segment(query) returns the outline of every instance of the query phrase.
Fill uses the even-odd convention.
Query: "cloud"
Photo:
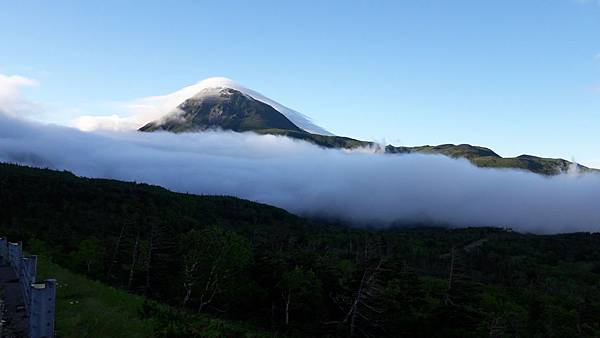
[[[115,114],[108,116],[96,116],[84,115],[74,120],[72,124],[75,128],[84,131],[93,131],[97,130],[114,131],[121,131],[134,130],[138,128],[142,125],[134,120],[127,118],[122,118]]]
[[[195,86],[189,86],[170,94],[159,96],[151,96],[117,104],[116,110],[124,111],[123,116],[115,114],[103,116],[84,115],[74,120],[71,125],[76,128],[85,131],[94,131],[98,130],[111,131],[127,131],[136,130],[151,121],[158,120],[174,110],[182,102],[196,94]]]
[[[118,109],[125,112],[122,116],[118,115],[102,116],[83,116],[75,119],[71,125],[74,127],[84,131],[93,131],[97,130],[110,131],[129,131],[138,129],[147,123],[161,118],[175,110],[178,105],[199,92],[207,86],[212,85],[211,78],[186,87],[172,93],[164,95],[152,96],[136,99],[118,104]]]
[[[27,87],[38,86],[38,81],[18,75],[6,75],[0,73],[0,109],[11,116],[21,116],[28,115],[39,110],[40,106],[24,98],[21,92],[23,87]]]
[[[308,143],[277,136],[227,132],[209,132],[190,134],[148,133],[87,133],[71,128],[45,125],[16,120],[0,114],[0,161],[11,162],[71,171],[80,176],[119,179],[160,185],[175,191],[202,194],[232,195],[281,207],[300,215],[342,220],[357,225],[388,226],[395,223],[447,224],[454,226],[475,226],[479,225],[510,226],[517,230],[541,233],[584,231],[600,231],[600,175],[590,174],[575,176],[566,175],[547,177],[516,170],[483,169],[472,166],[469,162],[435,155],[386,155],[368,151],[345,151],[320,148]]]

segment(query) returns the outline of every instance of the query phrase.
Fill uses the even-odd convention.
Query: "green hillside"
[[[131,336],[147,334],[149,329],[158,337],[247,336],[278,335],[306,337],[371,336],[394,337],[595,337],[600,335],[600,234],[581,233],[546,236],[516,233],[506,229],[484,228],[450,229],[426,226],[383,229],[362,229],[336,225],[326,225],[298,217],[277,208],[230,197],[202,196],[175,193],[150,185],[75,177],[69,173],[0,164],[0,232],[14,240],[22,240],[29,250],[50,258],[54,263],[102,283],[90,283],[56,267],[41,268],[42,273],[59,278],[58,330],[69,336],[127,335],[124,322],[131,322]],[[144,302],[142,297],[173,306]],[[117,289],[103,288],[104,283]]]
[[[361,141],[346,137],[312,134],[304,131],[300,131],[277,129],[264,129],[254,131],[259,134],[263,134],[280,135],[309,142],[327,148],[336,148],[351,149],[355,148],[377,146],[376,143]]]
[[[441,154],[456,158],[465,158],[472,160],[479,158],[486,157],[500,158],[501,157],[491,150],[487,148],[465,144],[458,145],[448,144],[433,146],[425,145],[427,146],[405,147],[395,147],[389,146],[387,151],[391,153],[418,153]]]
[[[546,175],[554,175],[562,173],[567,173],[573,165],[572,162],[561,159],[544,158],[528,155],[523,155],[513,158],[503,158],[490,149],[482,147],[465,144],[456,145],[452,144],[443,144],[445,145],[432,146],[400,147],[387,146],[385,150],[389,153],[411,153],[440,154],[455,158],[465,158],[475,165],[480,167],[501,168],[514,168],[527,170],[536,173]],[[582,172],[595,171],[596,170],[577,164],[577,170]]]

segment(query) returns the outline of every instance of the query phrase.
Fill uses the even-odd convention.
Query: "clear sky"
[[[28,97],[45,105],[44,120],[65,123],[83,114],[109,114],[110,103],[169,93],[208,77],[225,76],[312,117],[320,125],[339,135],[406,145],[469,143],[491,147],[505,157],[525,153],[578,160],[583,164],[600,166],[600,4],[597,0],[403,1],[92,1],[0,1],[0,74],[25,76],[36,79],[40,85],[27,91]]]

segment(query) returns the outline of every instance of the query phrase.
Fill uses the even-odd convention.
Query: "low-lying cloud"
[[[260,136],[252,133],[210,132],[189,134],[149,133],[88,133],[70,128],[26,122],[0,114],[0,161],[69,170],[80,176],[117,179],[157,184],[175,191],[202,194],[232,195],[281,207],[301,215],[339,219],[358,225],[387,226],[396,223],[421,223],[460,226],[492,225],[539,233],[547,233],[600,230],[600,175],[592,174],[547,177],[516,170],[484,169],[476,168],[465,160],[457,160],[435,155],[388,155],[367,151],[345,151],[320,148],[311,144],[278,136]]]
[[[152,96],[140,98],[126,102],[117,103],[115,108],[123,112],[122,114],[100,115],[87,115],[81,116],[72,121],[72,126],[83,131],[120,131],[120,132],[137,130],[148,122],[160,119],[174,110],[180,104],[188,98],[191,97],[199,91],[198,86],[201,82],[199,84],[188,86],[175,92],[166,95]]]

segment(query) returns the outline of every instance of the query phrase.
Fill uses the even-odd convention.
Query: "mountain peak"
[[[210,77],[190,86],[184,88],[171,95],[180,104],[191,98],[201,96],[202,92],[205,94],[211,90],[203,91],[210,88],[214,89],[227,88],[233,89],[255,100],[270,106],[283,115],[299,128],[307,132],[322,135],[332,136],[333,134],[314,123],[311,118],[299,112],[285,106],[251,89],[247,88],[233,80],[225,77]]]
[[[206,87],[196,94],[179,105],[175,111],[160,120],[151,122],[142,127],[139,131],[152,131],[163,130],[175,132],[182,132],[212,129],[218,129],[231,130],[239,132],[250,131],[257,131],[273,129],[304,132],[282,114],[269,105],[233,88],[225,87]]]

